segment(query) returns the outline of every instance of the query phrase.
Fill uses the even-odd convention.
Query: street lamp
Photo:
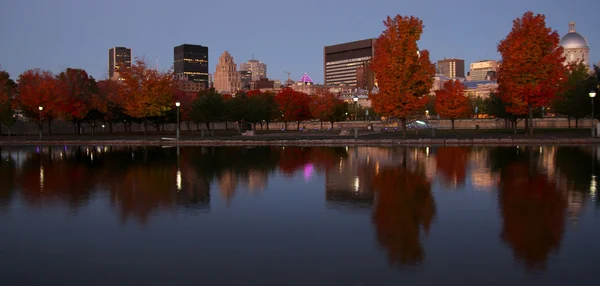
[[[39,137],[41,141],[42,138],[42,128],[43,130],[42,121],[42,114],[43,108],[42,106],[38,106],[39,112],[40,110],[39,115]]]
[[[179,111],[180,103],[178,100],[175,104],[177,109],[177,114],[176,118],[177,128],[176,135],[178,141],[180,138],[180,128]]]
[[[592,104],[591,121],[592,122],[591,127],[591,131],[592,137],[596,137],[594,135],[594,97],[596,96],[596,92],[592,90],[591,92],[590,90],[589,96],[591,99]]]
[[[355,109],[355,121],[357,121],[357,108],[358,96],[355,95],[353,98]]]

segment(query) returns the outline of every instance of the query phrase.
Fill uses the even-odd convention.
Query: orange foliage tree
[[[310,102],[310,111],[313,117],[319,119],[321,122],[321,129],[323,129],[323,121],[330,122],[332,130],[334,126],[334,122],[342,120],[344,113],[346,109],[345,103],[336,95],[332,93],[326,88],[318,89]]]
[[[468,98],[464,94],[465,87],[459,80],[450,80],[445,82],[442,89],[436,92],[435,105],[435,110],[440,116],[451,120],[452,128],[454,130],[454,123],[455,119],[467,116],[470,110]]]
[[[417,43],[423,32],[423,23],[418,17],[397,15],[393,18],[388,16],[384,23],[386,28],[376,41],[374,57],[370,66],[375,74],[379,90],[378,92],[370,95],[375,112],[387,117],[393,117],[401,119],[402,123],[403,136],[406,136],[406,120],[428,102],[426,96],[432,87],[435,73],[435,67],[429,59],[429,53],[426,49],[419,51]]]
[[[144,130],[144,134],[146,134],[148,117],[157,117],[164,116],[170,109],[174,108],[174,85],[175,85],[173,73],[169,71],[165,73],[149,68],[146,62],[142,59],[137,58],[131,67],[122,67],[120,73],[122,79],[119,92],[121,104],[124,110],[124,113],[134,118],[143,120]]]
[[[296,91],[290,88],[284,88],[274,97],[277,103],[282,116],[282,119],[285,123],[285,127],[287,130],[287,122],[294,121],[298,121],[297,129],[299,129],[301,121],[307,120],[311,118],[309,103],[310,103],[310,96],[305,93]]]
[[[91,109],[91,103],[93,95],[96,91],[96,84],[94,79],[88,76],[87,72],[81,69],[75,69],[67,68],[66,70],[58,75],[58,83],[60,91],[59,96],[57,99],[57,110],[58,114],[62,119],[74,121],[75,134],[80,134],[80,124],[83,119],[87,117],[89,112]]]
[[[97,83],[97,92],[93,94],[91,103],[91,107],[101,113],[103,117],[103,120],[107,121],[108,123],[109,132],[112,132],[112,123],[122,115],[122,108],[120,104],[119,89],[119,82],[112,80],[102,80]]]
[[[559,44],[559,36],[557,32],[546,26],[544,15],[538,14],[528,11],[521,17],[513,21],[513,27],[511,31],[498,45],[497,49],[502,57],[501,64],[498,69],[498,75],[499,93],[503,101],[507,104],[506,111],[514,115],[523,117],[529,113],[528,134],[533,135],[533,107],[548,106],[557,93],[562,89],[562,83],[566,78],[566,69],[564,65],[563,49]]]
[[[436,207],[430,184],[422,171],[411,171],[404,167],[388,167],[380,170],[373,178],[372,185],[379,198],[373,214],[373,222],[375,226],[379,243],[387,250],[390,265],[414,265],[420,263],[424,258],[424,250],[420,242],[420,232],[422,228],[427,233],[436,214]]]
[[[38,69],[24,71],[19,77],[18,84],[19,91],[18,96],[18,104],[25,115],[34,121],[38,123],[41,130],[44,119],[48,120],[49,133],[51,133],[51,122],[59,115],[58,100],[60,90],[57,79],[51,72]],[[37,108],[43,107],[42,112]]]

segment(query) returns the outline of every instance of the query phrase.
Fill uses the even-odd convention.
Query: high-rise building
[[[446,59],[446,58],[438,61],[438,69],[439,73],[444,75],[449,78],[465,78],[465,64],[463,59],[452,58]]]
[[[188,80],[202,83],[205,87],[209,87],[208,58],[208,47],[199,45],[183,44],[174,48],[174,71],[177,76],[186,76]]]
[[[499,65],[497,61],[493,60],[484,60],[469,64],[470,65],[469,80],[474,81],[486,80],[489,76],[497,71]]]
[[[241,80],[242,84],[242,89],[250,89],[251,83],[253,81],[252,78],[252,74],[251,72],[246,70],[247,71],[240,71]]]
[[[324,81],[325,85],[340,86],[357,86],[357,68],[363,66],[367,66],[374,55],[374,49],[375,39],[367,39],[363,40],[324,47]],[[372,77],[374,73],[365,73]]]
[[[225,51],[221,56],[215,70],[214,77],[214,87],[216,91],[222,93],[239,91],[238,90],[242,88],[241,75],[237,70],[237,67],[231,54]]]
[[[120,80],[119,71],[123,66],[127,67],[131,67],[131,49],[124,47],[114,47],[109,49],[109,66],[108,73],[109,79],[116,80]]]
[[[240,63],[239,68],[240,71],[246,71],[251,73],[251,81],[257,81],[261,79],[262,78],[267,78],[267,68],[266,64],[254,59],[250,60],[245,63]]]

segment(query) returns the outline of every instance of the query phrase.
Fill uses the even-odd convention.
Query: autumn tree
[[[19,77],[18,84],[18,103],[24,115],[38,123],[41,131],[43,121],[47,119],[49,132],[51,134],[51,122],[59,115],[58,98],[60,93],[60,89],[56,77],[51,72],[38,69],[24,71]],[[39,110],[41,106],[43,110]]]
[[[452,147],[445,146],[437,148],[435,157],[436,161],[436,168],[439,172],[444,182],[452,188],[455,188],[465,183],[467,170],[469,149],[464,147]]]
[[[326,88],[321,88],[323,89],[318,89],[310,102],[310,110],[312,117],[321,120],[321,129],[323,129],[323,121],[330,122],[332,130],[336,121],[341,121],[344,116],[345,110],[347,110],[346,104],[336,95],[332,93]]]
[[[501,63],[498,69],[498,74],[499,93],[506,105],[506,111],[515,115],[529,115],[528,130],[529,135],[533,135],[533,111],[534,107],[548,106],[555,96],[562,88],[562,82],[565,75],[563,49],[559,44],[559,34],[546,26],[545,16],[540,14],[535,15],[529,11],[524,14],[522,18],[518,18],[513,21],[513,27],[511,31],[498,45],[498,51],[502,57]]]
[[[454,123],[455,119],[467,116],[470,110],[469,102],[468,98],[464,94],[465,87],[459,80],[451,80],[444,82],[442,89],[436,92],[435,105],[435,110],[441,117],[450,119],[452,125],[452,129],[454,129]]]
[[[58,75],[59,95],[57,99],[57,109],[59,117],[65,120],[74,122],[75,134],[80,134],[81,128],[81,123],[88,115],[91,109],[91,103],[93,95],[96,93],[96,82],[92,77],[88,76],[87,72],[81,69],[76,69],[68,68]]]
[[[8,128],[8,134],[10,139],[11,132],[11,128],[16,121],[15,113],[13,106],[15,97],[17,90],[17,86],[15,82],[11,79],[9,74],[4,71],[0,71],[0,136],[1,134],[1,126],[3,125]]]
[[[379,91],[371,95],[372,104],[376,112],[383,116],[399,118],[402,122],[403,136],[406,137],[406,122],[408,117],[412,115],[428,102],[426,96],[432,87],[435,73],[435,65],[430,62],[428,50],[418,50],[417,42],[421,37],[424,25],[418,17],[397,15],[393,18],[388,16],[384,23],[386,28],[375,43],[375,54],[370,66],[376,77]]]
[[[220,94],[213,89],[203,91],[199,92],[198,97],[193,101],[191,110],[189,114],[191,120],[197,123],[202,123],[206,124],[207,130],[210,130],[210,123],[222,121],[225,117],[225,103],[221,94]]]
[[[267,126],[267,131],[269,128],[269,123],[273,120],[278,117],[279,113],[279,107],[276,101],[274,93],[268,91],[266,92],[257,92],[249,91],[248,94],[248,104],[247,108],[249,109],[249,121],[254,123],[255,125],[254,129],[256,129],[256,124],[259,123],[262,127],[265,122]]]
[[[91,108],[101,113],[103,118],[108,124],[109,132],[112,132],[112,126],[113,122],[120,121],[125,117],[122,106],[120,104],[121,101],[119,91],[119,82],[114,80],[110,80],[102,80],[97,83],[97,92],[92,95]]]
[[[576,129],[578,126],[578,119],[590,114],[591,109],[589,107],[590,100],[589,95],[590,90],[594,89],[595,85],[595,81],[589,73],[588,68],[584,63],[581,62],[577,63],[570,63],[567,67],[568,71],[567,80],[563,83],[565,84],[563,92],[558,93],[552,105],[555,112],[567,116],[570,128],[570,119],[574,117]]]
[[[174,77],[171,71],[167,72],[162,72],[149,68],[145,60],[137,58],[131,67],[122,67],[120,71],[120,75],[123,79],[120,84],[121,104],[126,114],[134,118],[141,119],[143,122],[145,136],[147,131],[148,118],[164,116],[170,109],[174,108],[173,94],[174,92]]]
[[[301,121],[307,120],[311,118],[310,109],[310,96],[305,93],[296,91],[291,88],[283,88],[276,96],[275,98],[282,116],[282,120],[285,124],[285,128],[287,129],[287,123],[291,121],[298,121],[297,129],[299,129]]]

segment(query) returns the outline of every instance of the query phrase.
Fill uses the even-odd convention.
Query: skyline
[[[195,44],[209,47],[209,73],[213,74],[220,55],[227,49],[237,65],[254,58],[268,65],[268,78],[286,81],[288,70],[292,73],[291,78],[296,81],[306,72],[317,83],[323,83],[323,47],[331,45],[377,37],[384,29],[383,21],[388,15],[417,16],[426,26],[418,48],[429,50],[434,64],[445,57],[464,59],[467,72],[471,62],[490,59],[501,59],[495,45],[511,31],[513,21],[528,10],[546,15],[546,23],[562,37],[567,33],[570,20],[577,22],[577,31],[587,38],[590,46],[590,64],[597,64],[600,59],[600,40],[593,32],[596,14],[600,11],[600,4],[582,0],[565,1],[513,0],[491,3],[469,0],[447,3],[435,0],[423,1],[378,1],[368,9],[350,8],[364,6],[364,0],[332,1],[322,4],[318,1],[310,0],[303,1],[301,6],[269,0],[236,3],[202,2],[187,0],[164,2],[150,6],[139,0],[121,1],[65,0],[60,1],[24,0],[7,4],[4,15],[0,19],[0,34],[5,35],[0,43],[0,70],[7,70],[15,80],[25,70],[35,68],[46,69],[57,73],[69,67],[84,69],[98,80],[106,78],[108,74],[108,50],[116,45],[131,48],[134,57],[147,57],[151,66],[155,66],[157,57],[160,71],[173,67],[173,47],[183,44]]]

